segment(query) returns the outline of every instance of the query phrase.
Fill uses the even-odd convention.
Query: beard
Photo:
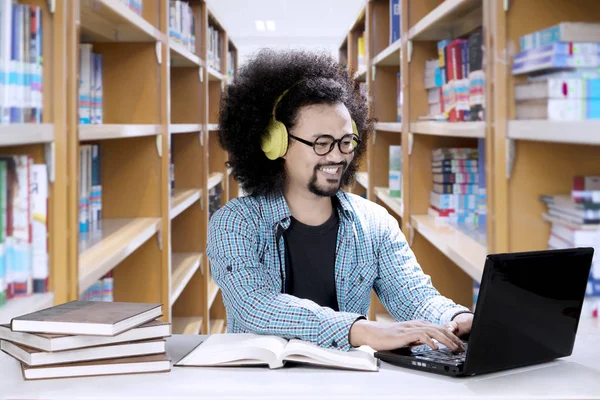
[[[318,196],[325,197],[331,197],[335,196],[342,186],[348,186],[356,174],[357,165],[354,161],[348,165],[346,162],[335,164],[319,164],[315,166],[313,174],[308,184],[308,188],[310,192]],[[318,183],[318,170],[322,167],[326,167],[329,166],[339,166],[343,171],[340,179],[326,180],[330,183],[325,186]]]

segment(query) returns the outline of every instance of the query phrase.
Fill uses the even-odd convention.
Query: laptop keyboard
[[[430,360],[441,362],[459,363],[465,361],[467,345],[468,344],[464,343],[465,351],[461,353],[455,353],[447,348],[443,348],[436,350],[428,350],[414,355],[418,358],[424,358]]]

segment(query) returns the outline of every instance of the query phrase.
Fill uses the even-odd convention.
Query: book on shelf
[[[564,22],[524,35],[519,38],[520,50],[523,51],[539,48],[559,42],[600,42],[600,23],[595,23],[571,21],[569,22]]]
[[[136,13],[136,14],[141,16],[143,11],[143,0],[120,0],[120,2],[127,6],[130,9]]]
[[[102,189],[101,160],[102,156],[101,145],[96,144],[90,145],[79,145],[79,160],[80,164],[79,185],[79,231],[81,234],[91,232],[99,228],[102,218]],[[87,235],[80,235],[85,239]]]
[[[12,331],[9,324],[0,325],[0,339],[14,343],[20,344],[38,350],[48,352],[57,352],[61,351],[109,345],[119,343],[165,338],[171,335],[171,324],[158,320],[154,320],[135,327],[115,336],[72,335],[47,334],[43,333]]]
[[[389,145],[389,193],[390,197],[396,198],[400,198],[402,195],[402,145]]]
[[[97,280],[87,289],[81,294],[79,300],[84,301],[102,301],[109,302],[114,301],[114,282],[113,271],[110,271],[101,278]]]
[[[212,25],[209,25],[208,32],[208,65],[216,70],[220,72],[221,70],[221,60],[223,56],[222,51],[222,41],[223,39],[221,33],[217,28]]]
[[[7,0],[2,2],[0,8],[0,112],[2,124],[25,123],[42,123],[43,101],[43,16],[41,7],[26,5]]]
[[[103,58],[102,54],[93,52],[93,44],[80,43],[79,60],[80,77],[79,82],[79,124],[103,124]]]
[[[545,99],[584,99],[593,98],[600,99],[600,79],[570,78],[563,79],[559,78],[549,78],[545,80],[532,81],[515,85],[515,99],[517,102],[526,100]]]
[[[595,120],[600,119],[600,98],[589,98],[571,99],[563,98],[559,99],[555,98],[544,98],[546,99],[525,100],[516,102],[516,119],[521,120],[537,119],[559,121],[570,121]]]
[[[390,45],[400,39],[401,35],[401,0],[389,0],[389,4],[390,8],[389,12],[390,18],[390,34],[389,43]]]
[[[224,367],[258,365],[265,365],[272,369],[278,369],[283,367],[289,362],[307,364],[335,368],[368,371],[378,371],[378,363],[371,350],[365,347],[346,352],[338,350],[322,348],[314,344],[296,339],[288,340],[279,337],[246,333],[237,334],[212,335],[193,349],[179,361],[174,366],[187,367]]]
[[[106,336],[114,336],[134,327],[138,326],[162,316],[162,304],[149,303],[117,302],[96,302],[72,301],[28,314],[16,317],[11,320],[11,327],[12,331],[60,334],[72,334]]]
[[[169,37],[175,42],[180,44],[192,53],[196,53],[196,25],[197,23],[192,8],[187,1],[174,0],[170,0],[169,9]]]

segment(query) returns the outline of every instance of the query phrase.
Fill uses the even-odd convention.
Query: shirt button
[[[331,344],[332,347],[338,347],[338,345],[336,341],[334,339]]]
[[[361,275],[359,278],[359,282],[361,282],[361,284],[364,280],[364,277]]]
[[[229,266],[225,269],[229,272],[233,271],[232,270],[232,267],[230,266]]]

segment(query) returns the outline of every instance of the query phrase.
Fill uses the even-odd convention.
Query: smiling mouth
[[[323,167],[319,168],[319,171],[321,171],[328,175],[335,176],[337,176],[342,167],[339,166],[335,167],[329,166],[325,167]]]

